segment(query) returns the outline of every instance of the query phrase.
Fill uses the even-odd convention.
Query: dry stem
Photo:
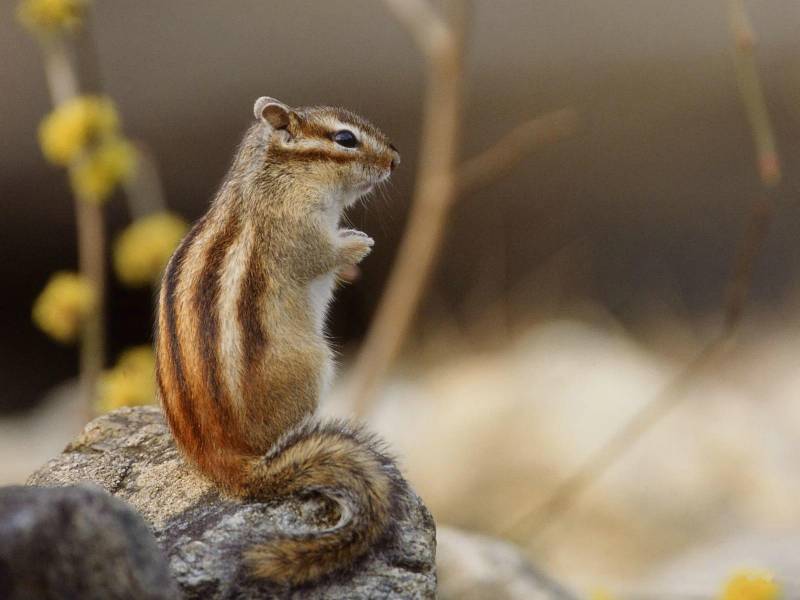
[[[75,197],[75,203],[80,273],[92,284],[96,299],[96,306],[84,323],[80,344],[80,385],[88,421],[93,415],[98,382],[104,363],[105,346],[104,331],[105,281],[104,256],[105,236],[102,210],[99,203],[90,199]],[[59,37],[43,40],[45,71],[52,103],[56,107],[78,95],[79,89],[77,77],[63,41]]]
[[[163,186],[156,162],[148,148],[144,143],[136,142],[136,167],[133,177],[123,183],[124,194],[127,200],[131,218],[135,220],[157,212],[162,212],[166,210],[166,201]]]
[[[757,157],[757,167],[764,191],[752,206],[727,287],[723,310],[724,320],[720,333],[702,348],[696,357],[665,387],[659,395],[644,406],[575,472],[558,485],[543,504],[515,519],[503,528],[504,533],[535,541],[556,518],[566,512],[589,486],[600,477],[641,438],[684,398],[696,378],[733,347],[751,285],[755,263],[772,219],[774,203],[771,196],[780,179],[780,163],[774,140],[774,135],[759,79],[753,54],[754,37],[750,23],[741,0],[729,0],[731,33],[733,38],[734,64],[742,98],[753,135]]]
[[[442,18],[427,0],[384,0],[386,7],[409,32],[426,59],[427,79],[420,157],[420,166],[409,219],[396,261],[367,337],[353,369],[351,388],[355,413],[364,416],[377,388],[403,343],[425,287],[430,279],[445,232],[447,216],[459,193],[484,185],[504,172],[535,146],[573,133],[578,119],[572,110],[558,111],[520,125],[480,155],[459,165],[464,49],[464,41],[469,15],[469,3],[464,0],[448,0],[442,3]]]
[[[474,157],[467,160],[461,165],[458,176],[459,192],[464,193],[492,182],[512,168],[535,148],[573,135],[578,128],[579,120],[577,112],[570,107],[542,115],[516,126],[493,145]]]
[[[447,215],[456,195],[455,171],[460,139],[460,121],[462,105],[463,55],[463,32],[455,30],[457,26],[463,26],[467,8],[465,2],[450,2],[450,23],[445,27],[426,0],[385,0],[386,5],[409,30],[427,59],[427,87],[422,132],[419,173],[406,232],[375,317],[354,369],[354,403],[357,414],[364,414],[369,401],[404,339],[424,288],[429,280],[443,237]]]

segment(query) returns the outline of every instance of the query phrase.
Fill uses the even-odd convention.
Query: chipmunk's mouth
[[[357,193],[357,196],[359,199],[367,196],[374,190],[375,184],[373,183],[369,183],[360,187]]]
[[[358,200],[368,195],[374,190],[376,186],[388,180],[391,175],[391,170],[387,169],[387,170],[373,177],[366,181],[361,182],[353,186],[350,191],[345,197],[344,206],[350,206]]]
[[[363,198],[371,192],[376,184],[375,182],[370,181],[368,182],[364,182],[353,186],[343,195],[342,200],[343,206],[346,208],[351,206],[356,203],[359,199]]]
[[[365,195],[372,191],[376,186],[388,180],[391,173],[388,171],[380,175],[362,183],[357,186],[356,191],[361,195]]]

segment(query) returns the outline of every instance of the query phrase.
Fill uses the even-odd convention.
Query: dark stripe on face
[[[322,161],[333,162],[343,164],[355,162],[362,162],[380,164],[386,161],[380,157],[367,155],[361,152],[337,153],[332,147],[331,151],[318,149],[290,149],[274,146],[270,148],[269,156],[281,160]]]
[[[242,282],[237,307],[238,322],[242,336],[242,352],[244,362],[242,389],[248,389],[247,383],[252,382],[252,370],[261,357],[268,342],[261,318],[260,303],[266,288],[266,275],[261,258],[269,252],[269,240],[263,245],[260,239],[256,239],[248,259],[247,269]],[[260,236],[271,234],[258,231],[253,235]]]
[[[191,437],[197,445],[202,442],[200,427],[193,405],[184,370],[180,344],[177,332],[177,323],[175,307],[176,299],[176,289],[185,258],[190,248],[203,229],[207,221],[204,217],[192,229],[180,245],[169,264],[164,278],[163,303],[165,324],[171,366],[179,391],[179,399],[181,418],[189,425]],[[166,397],[164,404],[169,404]]]
[[[224,263],[228,250],[235,241],[241,229],[239,220],[232,210],[222,229],[210,243],[205,259],[205,264],[200,275],[194,300],[197,313],[199,317],[198,343],[204,366],[207,390],[216,411],[216,416],[223,429],[221,433],[229,432],[232,421],[231,407],[220,381],[220,358],[218,352],[220,324],[220,319],[218,303]]]
[[[330,140],[334,132],[321,125],[311,122],[305,121],[300,125],[301,136],[306,137]]]

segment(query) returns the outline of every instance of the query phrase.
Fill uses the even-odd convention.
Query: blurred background
[[[380,393],[371,420],[404,458],[407,475],[440,522],[504,537],[522,546],[532,560],[579,590],[602,584],[639,590],[700,589],[737,565],[769,567],[790,582],[799,571],[800,517],[800,403],[796,394],[800,381],[800,205],[795,201],[800,183],[800,6],[792,0],[746,1],[758,41],[757,62],[783,165],[783,179],[775,194],[774,221],[757,257],[750,297],[735,350],[691,386],[678,406],[632,447],[542,534],[534,535],[520,524],[567,477],[688,364],[720,327],[725,290],[752,205],[762,194],[750,129],[737,85],[725,2],[475,0],[469,35],[462,159],[477,153],[522,121],[565,106],[577,109],[583,123],[576,135],[538,149],[497,182],[460,198],[452,212],[442,255],[402,357]],[[392,138],[404,159],[387,192],[349,214],[353,224],[377,240],[357,282],[339,291],[329,323],[345,372],[370,322],[402,233],[414,183],[424,87],[423,58],[381,3],[369,0],[310,1],[96,0],[92,16],[93,43],[79,50],[119,109],[125,134],[148,147],[161,173],[167,205],[190,221],[204,213],[252,116],[252,100],[266,94],[293,105],[338,103],[368,117]],[[0,18],[0,139],[5,146],[0,156],[0,278],[5,287],[0,314],[0,429],[4,438],[0,482],[20,481],[78,431],[51,392],[77,373],[77,351],[51,342],[31,321],[31,305],[53,270],[76,268],[74,212],[65,173],[45,163],[36,138],[38,123],[51,108],[39,48],[13,17],[15,2],[3,0]],[[111,279],[108,300],[109,361],[130,345],[148,343],[152,325],[151,290],[130,291]],[[111,236],[131,222],[125,204],[115,196],[105,211]],[[336,412],[336,393],[326,410]]]

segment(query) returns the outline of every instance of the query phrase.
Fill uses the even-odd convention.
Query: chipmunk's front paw
[[[352,265],[357,264],[370,253],[374,244],[374,240],[362,232],[352,229],[344,229],[339,231],[339,236],[340,244],[339,249],[341,264]]]

